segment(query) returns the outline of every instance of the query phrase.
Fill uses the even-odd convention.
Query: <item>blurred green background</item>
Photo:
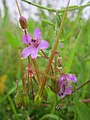
[[[14,101],[14,97],[16,90],[15,91],[16,87],[15,81],[17,80],[21,81],[20,67],[20,58],[18,52],[18,46],[20,45],[23,50],[24,46],[21,39],[23,32],[19,27],[18,20],[18,18],[15,18],[14,22],[11,21],[13,21],[11,17],[9,15],[7,4],[5,0],[3,0],[4,12],[4,16],[2,17],[0,13],[0,120],[53,120],[90,120],[90,103],[79,103],[78,100],[89,99],[90,97],[90,84],[88,84],[81,89],[70,97],[65,99],[65,105],[63,108],[62,106],[60,110],[55,110],[55,106],[53,106],[54,100],[55,99],[53,96],[52,92],[48,91],[48,93],[50,96],[49,101],[51,104],[46,107],[42,107],[35,109],[34,109],[32,105],[30,106],[28,110],[25,110],[16,108]],[[83,83],[90,79],[90,20],[88,15],[88,19],[84,18],[82,13],[85,8],[82,9],[78,9],[77,11],[68,12],[68,15],[69,14],[65,20],[64,26],[61,35],[60,40],[64,44],[64,48],[60,49],[60,42],[58,44],[58,49],[60,52],[63,59],[63,65],[68,73],[75,73],[78,79],[78,81],[76,84],[77,87],[81,85]],[[50,48],[46,51],[46,54],[49,54],[52,46],[55,39],[55,33],[58,29],[62,19],[63,13],[63,12],[59,14],[56,15],[56,14],[52,12],[48,12],[48,16],[45,12],[45,10],[42,10],[38,8],[38,14],[35,16],[38,16],[38,20],[34,20],[33,18],[28,18],[28,30],[32,36],[35,28],[38,27],[41,29],[42,33],[43,39],[47,40],[50,44]],[[42,64],[40,59],[37,60],[39,66],[41,70],[44,70],[46,66],[47,61],[43,59],[43,60]],[[71,105],[70,102],[74,101],[76,103],[73,105]],[[51,6],[47,1],[47,6],[50,7],[54,7],[52,6]],[[40,4],[41,2],[42,1],[37,2]],[[50,24],[51,21],[54,24]],[[57,4],[59,3],[56,0]],[[30,15],[30,11],[28,11],[29,13]],[[76,17],[73,16],[75,15]],[[25,62],[24,65],[26,64]]]

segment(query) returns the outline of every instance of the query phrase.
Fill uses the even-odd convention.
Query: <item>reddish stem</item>
[[[31,82],[32,94],[32,99],[34,103],[34,92],[32,80],[31,78]]]
[[[32,59],[35,70],[38,80],[38,84],[40,85],[41,83],[41,79],[38,67],[36,63],[36,59]]]
[[[19,15],[22,16],[18,3],[18,1],[16,0],[16,4],[18,9]]]

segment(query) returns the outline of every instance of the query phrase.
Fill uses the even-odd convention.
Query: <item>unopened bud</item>
[[[62,57],[58,57],[58,66],[61,67],[62,67]]]
[[[20,23],[21,28],[23,29],[27,29],[28,26],[27,21],[23,16],[21,16],[19,21]]]
[[[31,69],[31,65],[30,67],[26,67],[26,75],[30,77],[31,79],[33,76],[34,72],[32,68]]]
[[[20,49],[20,46],[18,46],[18,49]]]

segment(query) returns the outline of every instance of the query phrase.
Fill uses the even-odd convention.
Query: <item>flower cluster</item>
[[[30,54],[31,56],[31,58],[36,58],[38,54],[38,49],[39,49],[43,50],[48,48],[49,46],[48,42],[46,41],[41,39],[42,34],[41,33],[41,32],[39,28],[36,28],[34,32],[34,38],[33,38],[29,35],[25,35],[27,34],[23,35],[22,39],[25,44],[27,44],[28,47],[26,48],[22,51],[22,57],[25,58],[29,56]]]
[[[67,94],[69,94],[67,95],[72,94],[72,87],[70,83],[70,81],[75,82],[73,83],[77,82],[77,79],[74,74],[63,74],[63,76],[62,74],[60,78],[58,78],[57,83],[58,81],[58,86],[59,90],[58,95],[62,98],[64,98]]]

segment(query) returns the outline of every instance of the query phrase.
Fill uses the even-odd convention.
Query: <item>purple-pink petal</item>
[[[22,40],[25,44],[29,44],[32,38],[30,35],[24,35],[22,36]]]
[[[61,92],[60,90],[58,93],[58,95],[62,98],[63,98],[67,95],[66,94]]]
[[[77,79],[74,74],[68,74],[67,77],[68,79],[74,82],[77,82]]]
[[[72,86],[68,86],[65,91],[65,94],[72,94]]]
[[[31,58],[33,58],[33,59],[37,57],[38,53],[38,48],[33,48],[32,47]]]
[[[66,80],[66,75],[63,75],[60,77],[60,81],[62,81]]]
[[[22,16],[20,18],[24,23],[26,19]]]
[[[41,39],[42,35],[40,29],[38,28],[37,27],[34,31],[34,38],[37,39]]]
[[[49,43],[47,41],[43,40],[42,39],[38,47],[38,48],[42,50],[47,49],[49,47]]]
[[[23,48],[22,54],[23,59],[24,58],[28,57],[31,53],[32,51],[32,47],[30,47],[32,46],[28,47],[24,49]]]
[[[63,85],[64,83],[64,81],[59,81],[59,85],[58,85],[60,89]]]

